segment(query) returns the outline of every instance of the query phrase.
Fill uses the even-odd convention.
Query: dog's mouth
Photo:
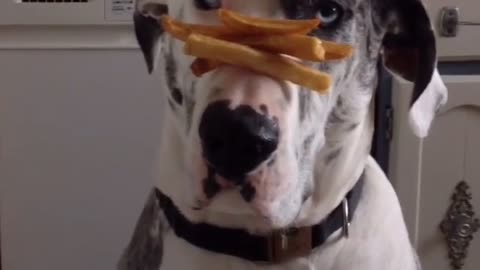
[[[251,202],[255,197],[256,189],[251,183],[257,178],[262,177],[262,172],[265,172],[266,168],[260,167],[257,171],[250,174],[236,177],[226,177],[221,175],[216,169],[209,165],[208,166],[208,175],[203,181],[202,188],[203,186],[203,192],[207,201],[214,199],[216,195],[223,191],[238,190],[243,199],[247,202]]]
[[[280,205],[293,201],[294,196],[292,193],[294,190],[296,175],[293,173],[297,170],[291,166],[292,162],[288,162],[287,158],[279,158],[276,154],[271,157],[255,169],[243,176],[235,177],[226,177],[213,167],[202,159],[201,165],[197,166],[195,181],[198,188],[195,203],[191,208],[196,211],[211,209],[214,204],[213,211],[217,211],[220,209],[229,209],[227,210],[219,210],[230,212],[227,214],[235,214],[248,212],[268,220],[274,219],[276,214],[280,211]],[[246,205],[248,209],[242,208]],[[230,198],[225,200],[225,196]]]

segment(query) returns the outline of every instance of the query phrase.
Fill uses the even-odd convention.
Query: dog
[[[374,104],[372,100],[378,81],[377,63],[381,63],[394,77],[411,82],[413,87],[409,118],[413,133],[422,138],[427,136],[435,116],[448,99],[447,89],[438,72],[434,28],[421,0],[137,0],[134,18],[136,36],[150,73],[154,72],[163,78],[166,104],[164,114],[165,123],[155,170],[157,179],[137,223],[133,234],[118,263],[118,270],[250,269],[403,270],[421,269],[418,257],[409,237],[397,196],[386,176],[370,154],[374,125],[373,120]],[[230,9],[246,15],[280,19],[299,19],[320,18],[321,26],[309,34],[320,39],[353,45],[355,51],[350,59],[315,64],[305,63],[332,75],[333,83],[328,94],[320,94],[286,81],[281,81],[238,67],[225,65],[201,77],[195,77],[189,69],[193,58],[183,54],[183,43],[163,32],[159,19],[164,14],[189,23],[220,24],[215,12],[220,8]]]

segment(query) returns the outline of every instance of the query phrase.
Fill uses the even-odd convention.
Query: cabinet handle
[[[472,200],[472,196],[469,185],[465,181],[461,181],[456,187],[451,199],[452,201],[446,216],[440,225],[440,230],[444,235],[448,246],[449,258],[452,269],[457,270],[462,269],[468,254],[468,248],[475,234],[480,227],[480,221],[475,215],[471,201]]]
[[[480,26],[480,22],[464,21],[460,21],[460,12],[458,7],[443,7],[440,12],[440,35],[444,37],[453,37],[457,36],[459,25],[467,26]]]

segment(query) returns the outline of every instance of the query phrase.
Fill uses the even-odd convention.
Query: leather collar
[[[253,235],[244,230],[240,229],[225,228],[214,225],[203,223],[192,223],[179,211],[170,198],[156,188],[156,194],[167,220],[177,236],[198,247],[212,252],[226,255],[235,256],[250,261],[264,263],[280,263],[295,258],[308,255],[314,249],[322,245],[332,234],[340,229],[343,229],[343,236],[348,238],[350,223],[352,220],[359,201],[364,180],[363,174],[353,188],[339,205],[329,214],[327,218],[320,223],[309,227],[295,228],[273,233],[267,236]]]

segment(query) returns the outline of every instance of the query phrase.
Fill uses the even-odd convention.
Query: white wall
[[[0,50],[0,183],[2,248],[3,270],[112,270],[131,234],[151,185],[151,168],[160,134],[162,121],[161,84],[157,77],[148,75],[139,50]]]

